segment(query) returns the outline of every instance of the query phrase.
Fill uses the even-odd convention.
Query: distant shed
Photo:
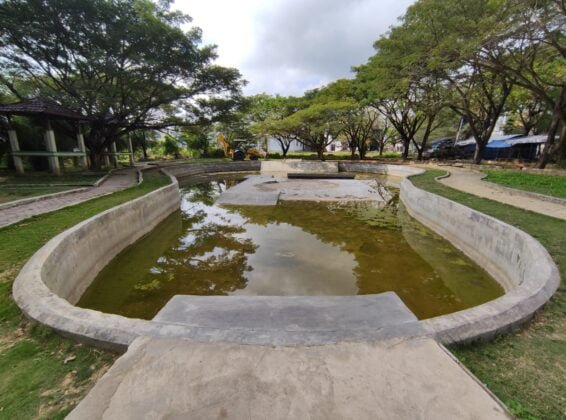
[[[491,160],[508,159],[532,160],[536,160],[540,154],[548,136],[544,135],[525,136],[521,135],[506,135],[502,136],[492,137],[487,144],[483,154],[483,159]],[[456,143],[457,155],[464,158],[471,158],[475,152],[476,144],[474,139],[470,138]]]
[[[505,140],[499,140],[489,143],[484,151],[484,158],[490,160],[507,159],[536,160],[540,154],[543,145],[546,143],[547,137],[546,135],[536,135],[534,136],[523,136]]]

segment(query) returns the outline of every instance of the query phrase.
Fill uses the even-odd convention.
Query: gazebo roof
[[[0,105],[0,114],[11,115],[34,116],[43,116],[48,118],[68,120],[87,121],[90,119],[81,114],[66,108],[51,100],[42,98],[34,98],[11,104]]]

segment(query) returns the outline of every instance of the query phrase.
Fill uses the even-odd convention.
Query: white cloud
[[[202,29],[205,43],[218,44],[219,64],[237,67],[249,83],[244,92],[250,94],[262,92],[299,95],[308,89],[323,85],[338,78],[351,76],[350,67],[363,63],[373,52],[372,43],[390,27],[414,0],[274,0],[270,1],[252,0],[176,0],[175,6],[194,18],[194,24]]]

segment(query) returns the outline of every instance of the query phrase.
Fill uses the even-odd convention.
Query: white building
[[[280,142],[274,138],[268,138],[268,153],[278,153],[282,154],[283,153]],[[294,140],[291,143],[288,153],[297,152],[303,152],[305,149],[302,143]]]

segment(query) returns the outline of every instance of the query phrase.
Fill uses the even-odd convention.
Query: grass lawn
[[[62,231],[100,212],[149,192],[168,183],[170,178],[160,175],[145,174],[143,184],[68,208],[30,218],[0,230],[0,306],[0,419],[32,418],[61,419],[74,407],[116,358],[115,354],[80,345],[61,337],[48,328],[26,320],[11,298],[12,283],[22,266],[31,255],[51,238]]]
[[[64,173],[60,176],[51,175],[46,173],[39,172],[37,173],[30,173],[20,176],[16,176],[12,174],[4,176],[0,176],[0,187],[3,185],[21,185],[30,184],[35,185],[39,184],[46,185],[44,184],[56,185],[60,184],[81,185],[91,185],[104,176],[106,172],[71,173],[66,174]]]
[[[37,188],[0,188],[0,204],[16,200],[60,192],[77,188],[79,187],[49,187],[43,188],[39,187]]]
[[[446,172],[439,170],[429,170],[410,179],[418,187],[458,202],[520,228],[539,240],[548,250],[559,267],[562,282],[558,291],[529,327],[517,333],[500,337],[493,342],[473,345],[452,347],[451,351],[484,383],[506,404],[517,417],[527,419],[566,419],[566,297],[564,283],[566,276],[566,221],[545,216],[458,191],[438,183],[434,178]]]
[[[518,171],[506,171],[488,170],[485,171],[488,175],[485,180],[509,187],[528,191],[566,199],[566,176],[539,174],[535,174]]]

